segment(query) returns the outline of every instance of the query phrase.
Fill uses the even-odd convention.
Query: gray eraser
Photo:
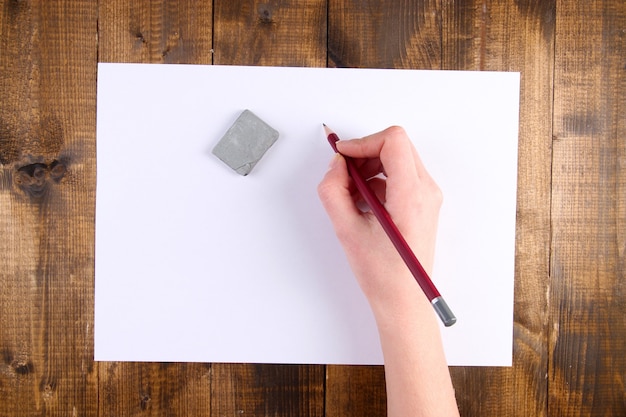
[[[249,110],[244,110],[241,114],[213,149],[212,153],[220,159],[235,171],[243,176],[248,175],[257,163],[274,143],[278,139],[279,133]]]

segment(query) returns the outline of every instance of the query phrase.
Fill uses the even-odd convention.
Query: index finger
[[[394,126],[364,138],[337,142],[337,149],[346,156],[354,158],[379,159],[386,175],[390,191],[401,195],[415,189],[419,178],[428,175],[411,141],[402,127]]]

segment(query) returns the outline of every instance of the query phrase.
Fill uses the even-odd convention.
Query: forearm
[[[377,323],[384,356],[387,391],[388,417],[427,416],[459,416],[448,369],[443,350],[440,332],[436,316],[430,304],[417,285],[407,285],[392,303],[372,296],[370,300]]]

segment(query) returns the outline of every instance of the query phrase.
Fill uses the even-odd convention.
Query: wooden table
[[[626,2],[622,0],[430,0],[386,1],[362,0],[174,1],[0,0],[0,416],[127,416],[131,415],[230,416],[383,416],[385,411],[384,376],[381,367],[134,363],[97,363],[93,362],[95,170],[97,62],[132,62],[521,71],[521,94],[513,368],[451,368],[462,416],[626,416]],[[146,162],[137,160],[137,166],[125,168],[129,177]]]

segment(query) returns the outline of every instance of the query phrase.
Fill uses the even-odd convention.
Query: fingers
[[[393,157],[394,168],[399,156],[407,163],[409,163],[411,168],[415,168],[419,176],[429,176],[416,150],[405,131],[402,127],[396,126],[392,126],[380,132],[359,139],[343,140],[337,142],[338,149],[342,154],[355,158],[363,158],[371,160],[368,163],[374,172],[374,158],[379,165],[378,172],[373,173],[373,176],[382,171],[385,164],[385,156],[390,161],[389,157]]]
[[[380,174],[386,175],[386,174],[379,158],[369,159],[353,159],[353,160],[358,169],[361,174],[365,179],[369,179],[376,176]]]
[[[426,170],[415,148],[402,128],[393,127],[364,138],[337,142],[338,153],[331,162],[329,169],[318,187],[318,194],[330,218],[336,233],[362,286],[369,288],[368,280],[388,276],[388,271],[398,267],[404,271],[404,265],[373,213],[368,211],[347,170],[346,157],[351,158],[378,198],[382,202],[397,226],[416,253],[428,272],[432,266],[438,215],[441,204],[441,192]],[[382,172],[385,178],[378,177]]]
[[[339,237],[348,236],[358,218],[360,213],[354,201],[350,186],[351,182],[346,166],[345,159],[339,154],[335,154],[329,165],[329,168],[323,179],[318,186],[318,195],[333,224],[335,231]]]
[[[397,126],[393,126],[384,130],[359,139],[341,140],[337,143],[338,149],[343,154],[355,158],[377,158],[380,154],[384,146],[403,146],[407,152],[412,145],[406,133],[403,128]]]
[[[374,174],[384,171],[388,181],[387,190],[390,194],[386,197],[391,201],[409,194],[417,188],[420,177],[427,174],[416,151],[406,133],[401,127],[394,126],[364,138],[337,142],[337,148],[341,153],[352,158],[369,159],[370,168],[368,174]],[[375,164],[373,170],[371,164]]]

